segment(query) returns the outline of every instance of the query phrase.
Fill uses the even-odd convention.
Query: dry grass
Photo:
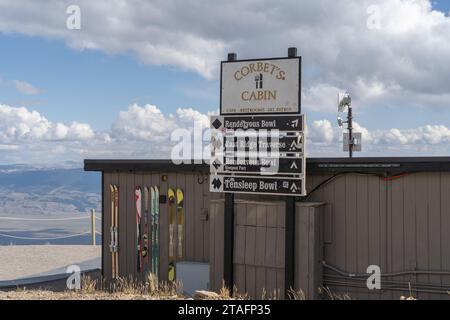
[[[179,282],[159,282],[154,274],[150,274],[145,281],[141,281],[131,278],[122,278],[118,279],[112,283],[107,283],[102,279],[95,280],[87,276],[81,277],[81,286],[80,290],[69,290],[62,292],[55,292],[43,290],[28,290],[25,288],[7,292],[0,292],[0,300],[8,299],[23,300],[169,300],[192,299],[183,295],[182,284]],[[199,291],[195,294],[194,299],[203,300],[249,300],[250,296],[246,293],[240,293],[235,285],[232,291],[222,283],[222,287],[217,293],[208,291]],[[322,299],[339,300],[351,300],[347,294],[338,294],[334,293],[327,287],[319,288],[319,293]],[[284,293],[279,290],[268,292],[263,288],[261,300],[278,300],[284,298]],[[306,300],[305,293],[301,290],[296,291],[291,289],[288,293],[288,299],[293,300]],[[410,298],[403,298],[406,300],[413,300]]]
[[[336,300],[352,300],[348,294],[338,294],[333,292],[327,287],[322,287],[320,288],[319,289],[319,295],[321,295],[323,299]]]
[[[180,282],[158,282],[154,275],[150,275],[145,281],[140,281],[130,278],[122,278],[107,286],[105,280],[95,280],[88,277],[82,277],[80,286],[80,290],[69,290],[62,292],[56,292],[44,290],[28,290],[24,288],[13,291],[5,292],[0,292],[0,300],[94,300],[167,300],[188,299],[182,293],[182,288]]]

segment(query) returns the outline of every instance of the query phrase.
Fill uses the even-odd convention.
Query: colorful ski
[[[175,261],[176,263],[175,250],[175,236],[176,214],[176,205],[175,192],[171,189],[168,190],[169,214],[169,261],[168,280],[173,282],[176,278]]]
[[[148,227],[149,203],[149,191],[148,187],[144,187],[144,212],[143,235],[143,240],[142,257],[144,260],[143,262],[144,266],[143,270],[145,274],[147,277],[148,267],[149,246]]]
[[[111,209],[111,225],[110,232],[111,236],[110,249],[111,255],[112,275],[112,279],[117,279],[119,276],[119,262],[118,253],[119,249],[118,234],[118,230],[119,222],[118,217],[119,195],[119,191],[118,187],[114,185],[110,185]]]
[[[160,213],[159,206],[159,190],[157,186],[154,187],[155,193],[155,203],[154,201],[155,209],[155,270],[154,274],[155,274],[158,280],[159,277],[159,211]]]
[[[116,272],[115,279],[119,278],[119,251],[120,249],[119,236],[119,187],[115,186],[114,186],[115,188],[115,266]]]
[[[110,238],[110,247],[111,257],[112,275],[112,279],[116,278],[115,253],[115,225],[116,227],[115,218],[115,186],[111,185],[110,184],[110,188],[111,210],[111,217]]]
[[[177,248],[178,246],[177,260],[181,260],[183,258],[184,232],[184,220],[185,222],[184,213],[184,197],[183,190],[178,188],[177,191],[177,227],[178,225],[177,232],[178,241]]]
[[[136,246],[137,252],[136,250],[137,256],[137,271],[140,272],[142,271],[142,247],[141,228],[140,230],[141,222],[141,217],[142,195],[141,188],[136,186],[135,190],[135,194],[136,222],[136,232],[137,248]]]
[[[152,248],[151,257],[151,271],[154,275],[156,272],[156,243],[156,238],[155,233],[156,229],[155,220],[155,192],[154,187],[151,187],[151,244]]]

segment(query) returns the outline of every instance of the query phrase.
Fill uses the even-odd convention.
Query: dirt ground
[[[26,291],[18,290],[14,291],[4,292],[0,291],[0,300],[162,300],[160,299],[167,300],[180,299],[180,297],[174,296],[154,296],[134,294],[128,294],[122,293],[112,294],[99,292],[97,293],[90,293],[64,292],[57,292],[38,290],[28,290]]]
[[[0,281],[10,280],[47,274],[52,274],[64,273],[64,269],[70,265],[80,265],[81,269],[86,268],[100,267],[101,246],[75,245],[36,245],[34,246],[0,246]]]

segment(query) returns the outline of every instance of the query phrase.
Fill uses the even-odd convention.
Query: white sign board
[[[353,138],[353,151],[356,152],[361,152],[362,150],[362,133],[354,133],[352,134]],[[349,133],[343,133],[343,150],[344,152],[348,152],[350,148],[349,146],[350,144]]]
[[[301,61],[299,56],[294,58],[283,58],[256,60],[226,61],[222,62],[221,69],[221,105],[220,109],[221,115],[254,114],[267,114],[300,113],[300,87]]]

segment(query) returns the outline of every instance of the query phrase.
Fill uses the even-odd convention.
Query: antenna
[[[345,112],[347,107],[347,120],[345,121],[340,117],[337,118],[337,123],[340,128],[344,129],[344,125],[346,122],[347,126],[348,133],[344,133],[343,146],[344,144],[344,151],[349,151],[349,157],[352,158],[353,156],[353,151],[361,151],[361,133],[353,134],[353,118],[351,100],[350,94],[347,91],[343,93],[338,93],[338,112]]]

